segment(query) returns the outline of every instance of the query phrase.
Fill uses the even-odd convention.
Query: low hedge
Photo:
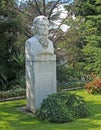
[[[23,87],[23,89],[21,88],[19,89],[17,89],[5,91],[0,91],[0,99],[4,99],[8,98],[21,96],[25,96],[26,91]]]
[[[61,83],[58,83],[58,90],[60,91],[64,89],[68,89],[72,88],[76,89],[77,88],[84,88],[84,87],[87,82],[79,81],[75,81],[77,82],[73,82],[63,83],[65,84]]]

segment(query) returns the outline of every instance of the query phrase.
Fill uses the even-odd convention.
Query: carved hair
[[[46,16],[42,15],[37,17],[33,20],[33,23],[37,23],[35,24],[40,23],[44,21],[48,21],[48,18]]]
[[[35,35],[37,32],[37,26],[38,24],[43,22],[44,21],[48,21],[48,18],[46,16],[42,15],[40,16],[39,16],[34,19],[33,20],[33,26],[31,28],[32,33]]]

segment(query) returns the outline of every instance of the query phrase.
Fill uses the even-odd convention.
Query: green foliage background
[[[98,75],[101,75],[101,54],[100,56],[101,50],[101,1],[99,0],[94,1],[90,0],[81,0],[78,5],[76,13],[76,15],[83,16],[81,17],[85,19],[85,20],[84,24],[81,27],[81,28],[83,35],[84,46],[82,50],[83,54],[83,58],[82,56],[81,60],[84,64],[85,65],[84,70],[90,72],[88,73],[92,73],[92,72]]]
[[[1,1],[0,2],[0,87],[1,85],[0,90],[6,90],[11,88],[12,84],[15,85],[19,83],[17,83],[18,77],[18,75],[24,75],[24,43],[25,37],[22,32],[23,28],[22,22],[23,22],[22,16],[13,8],[17,6],[17,5],[15,0],[3,0]]]
[[[61,68],[57,69],[57,77],[59,82],[67,82],[75,80],[80,80],[85,79],[83,80],[88,80],[89,74],[90,76],[92,72],[99,76],[101,75],[100,70],[101,72],[101,54],[100,56],[101,50],[101,1],[99,0],[80,0],[75,9],[73,9],[73,13],[62,23],[64,23],[70,26],[70,27],[66,33],[61,32],[61,30],[56,31],[56,37],[57,38],[53,39],[55,50],[59,49],[60,48],[61,51],[56,51],[55,52],[57,56],[57,66],[61,59],[65,61],[66,60],[67,61],[67,65],[65,65],[66,69]],[[24,43],[28,36],[31,36],[31,34],[28,27],[31,25],[32,19],[38,15],[40,15],[40,10],[42,14],[43,9],[43,5],[41,0],[38,4],[39,9],[38,11],[35,5],[35,1],[32,1],[32,3],[28,2],[24,7],[23,2],[20,8],[16,8],[18,7],[16,0],[1,0],[0,3],[0,90],[4,90],[13,89],[11,88],[17,85],[18,86],[25,87],[25,64]],[[52,6],[52,2],[49,2],[46,6],[46,12],[48,16]],[[73,3],[65,7],[68,11],[72,10],[73,6],[74,6],[76,1],[73,2]],[[59,14],[55,15],[49,18],[53,19],[57,18]],[[75,14],[76,18],[77,19],[73,20],[72,15]],[[20,12],[19,10],[21,8]]]

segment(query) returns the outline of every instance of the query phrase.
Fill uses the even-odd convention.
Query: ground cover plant
[[[5,102],[0,102],[0,130],[49,130],[84,130],[101,130],[101,95],[95,95],[89,94],[84,90],[80,90],[79,91],[75,91],[71,92],[74,93],[80,96],[84,97],[84,99],[87,103],[88,106],[91,111],[91,116],[83,119],[79,119],[69,123],[63,123],[57,124],[51,123],[44,121],[39,120],[37,117],[24,113],[16,109],[18,108],[18,107],[26,104],[25,100],[20,100]]]
[[[61,92],[59,93],[58,93],[50,95],[45,99],[43,101],[40,108],[37,113],[37,114],[40,119],[56,123],[60,123],[69,122],[79,118],[83,118],[89,116],[90,114],[90,112],[86,105],[86,104],[83,99],[79,96],[75,95],[77,94],[72,94],[68,92]]]

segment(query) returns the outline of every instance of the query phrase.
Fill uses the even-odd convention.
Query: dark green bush
[[[47,96],[49,97],[44,100],[43,101],[40,108],[37,113],[37,114],[40,119],[56,123],[60,123],[73,121],[74,119],[83,117],[87,117],[89,114],[89,110],[88,110],[86,105],[84,101],[83,102],[82,98],[76,95],[68,93],[56,93],[58,94],[54,94]]]
[[[83,98],[77,95],[71,94],[70,95],[68,98],[67,104],[68,108],[72,110],[73,116],[75,118],[83,118],[88,116],[89,115],[89,111],[84,100],[82,99]]]

